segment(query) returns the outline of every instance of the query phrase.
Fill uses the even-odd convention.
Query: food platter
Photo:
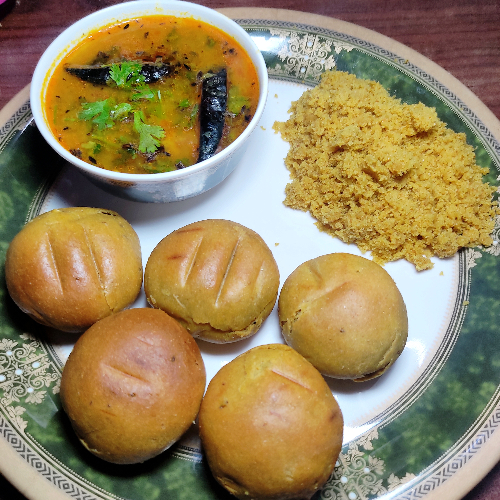
[[[489,168],[488,182],[498,186],[500,163],[500,124],[487,108],[452,76],[422,56],[391,40],[357,26],[323,17],[266,9],[244,10],[225,10],[251,34],[264,56],[271,81],[265,113],[249,142],[247,152],[235,171],[223,183],[200,196],[171,204],[143,204],[125,201],[101,191],[53,153],[33,126],[26,89],[2,113],[0,133],[0,221],[2,261],[10,241],[25,222],[43,211],[62,206],[96,206],[115,210],[133,224],[141,240],[144,264],[156,244],[170,232],[189,223],[206,218],[232,219],[258,232],[273,251],[283,281],[301,262],[327,253],[343,251],[360,255],[359,250],[318,231],[310,215],[285,207],[282,202],[289,176],[283,162],[288,146],[271,127],[276,120],[286,120],[289,106],[328,69],[350,71],[363,78],[378,80],[394,95],[409,103],[420,102],[436,107],[439,117],[455,131],[466,133],[468,142],[475,147],[478,164]],[[379,379],[364,383],[329,381],[345,417],[344,445],[335,473],[316,499],[453,499],[462,497],[499,460],[500,372],[500,350],[496,341],[499,308],[500,244],[486,249],[465,249],[451,259],[434,259],[434,269],[418,273],[410,263],[399,261],[384,266],[396,282],[407,305],[410,325],[408,346],[393,367]],[[58,389],[62,366],[76,338],[43,329],[22,315],[9,299],[4,285],[0,297],[0,471],[30,499],[64,498],[89,499],[230,498],[212,479],[203,459],[195,427],[169,452],[138,466],[113,466],[88,455],[76,440],[60,408]],[[275,309],[260,331],[251,339],[223,346],[200,342],[209,380],[222,365],[253,346],[282,341]],[[146,306],[143,293],[134,306]]]

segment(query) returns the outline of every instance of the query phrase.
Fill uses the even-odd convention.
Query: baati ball
[[[62,405],[81,443],[93,454],[108,462],[119,464],[130,464],[143,462],[161,453],[177,441],[194,422],[197,416],[205,388],[206,378],[204,363],[195,340],[179,323],[162,311],[146,308],[133,308],[107,317],[97,322],[78,339],[64,367],[61,382],[60,394]]]
[[[163,310],[178,320],[194,337],[215,343],[233,342],[249,337],[257,332],[274,307],[279,290],[279,274],[278,267],[271,251],[260,235],[245,226],[228,220],[211,219],[193,223],[174,231],[159,242],[148,259],[145,271],[144,283],[146,296],[150,305]]]
[[[39,323],[65,332],[82,332],[100,319],[124,309],[133,303],[141,289],[143,275],[141,249],[138,236],[130,224],[115,211],[88,207],[71,207],[53,210],[38,216],[26,224],[10,243],[6,256],[5,275],[9,294],[22,311]]]
[[[304,356],[325,376],[363,381],[378,377],[394,363],[404,349],[408,333],[407,310],[402,296],[391,276],[379,265],[365,258],[345,253],[333,253],[310,260],[297,267],[284,282],[278,302],[278,311],[282,332],[286,342]]]
[[[202,446],[212,473],[217,481],[238,499],[280,500],[307,499],[323,486],[332,473],[341,449],[343,436],[343,419],[341,411],[327,384],[322,376],[312,365],[293,349],[283,344],[270,344],[256,347],[245,352],[220,369],[210,382],[201,406],[199,417],[199,427]]]

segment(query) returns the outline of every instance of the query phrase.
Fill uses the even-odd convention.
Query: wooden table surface
[[[392,38],[412,48],[441,66],[457,78],[479,97],[500,120],[500,0],[416,0],[412,2],[405,0],[203,0],[196,2],[213,8],[232,7],[266,7],[304,11],[347,21],[370,29]],[[0,110],[20,91],[29,83],[39,57],[52,40],[69,25],[81,17],[94,11],[119,2],[115,0],[19,0],[0,22]],[[466,496],[463,500],[492,500],[500,498],[500,463]],[[23,496],[0,476],[0,500],[24,500]]]

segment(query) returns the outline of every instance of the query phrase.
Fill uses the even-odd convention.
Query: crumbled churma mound
[[[348,243],[356,243],[362,252],[371,251],[373,260],[380,264],[404,258],[415,265],[418,271],[433,267],[430,257],[434,255],[442,258],[451,256],[462,247],[489,246],[492,242],[490,235],[494,227],[494,217],[498,210],[491,197],[495,189],[481,179],[489,170],[476,165],[473,148],[466,143],[465,135],[451,131],[437,116],[435,109],[422,104],[408,105],[390,96],[379,83],[359,79],[348,73],[334,71],[325,73],[319,85],[305,92],[291,107],[291,117],[285,122],[275,122],[274,127],[291,146],[285,162],[293,180],[286,187],[285,205],[311,213],[318,220],[317,227]]]

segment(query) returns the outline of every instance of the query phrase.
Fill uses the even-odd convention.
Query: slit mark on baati
[[[270,371],[275,374],[284,378],[300,386],[309,391],[313,392],[311,388],[292,377],[282,372],[275,369],[271,369]]]
[[[188,268],[185,273],[183,281],[182,286],[185,286],[194,267],[196,260],[198,254],[202,243],[204,238],[203,235],[200,238],[191,258],[191,261]]]
[[[140,382],[147,385],[150,385],[150,382],[147,380],[139,377],[124,370],[123,369],[114,367],[108,364],[104,364],[104,369],[108,369],[112,372],[116,372],[120,374],[122,376],[129,378],[131,378]]]
[[[135,337],[137,341],[138,341],[145,344],[150,347],[156,347],[156,346],[153,342],[149,341],[150,340],[142,337],[142,336],[139,336]]]
[[[254,281],[254,290],[255,296],[260,298],[262,295],[262,291],[266,280],[265,267],[265,261],[263,260],[260,265],[258,273]]]
[[[109,309],[112,311],[112,309],[108,301],[107,290],[102,278],[97,262],[94,251],[86,229],[83,225],[79,225],[82,229],[85,239],[86,244],[90,255],[90,259],[92,263],[95,270],[100,287],[103,293],[104,298]]]
[[[56,278],[59,285],[60,291],[62,295],[64,292],[63,285],[61,279],[61,278],[57,265],[57,263],[52,244],[50,236],[50,231],[48,231],[47,234],[47,241],[49,253],[49,255],[52,260],[54,273]]]
[[[118,416],[114,413],[107,410],[100,409],[99,411],[105,414],[109,415],[113,417],[114,417]],[[86,437],[87,436],[92,433],[88,432],[90,433],[86,433]],[[91,431],[94,432],[96,431]]]
[[[236,242],[234,246],[228,263],[222,279],[221,282],[214,304],[216,308],[218,305],[219,299],[221,295],[228,275],[229,275],[230,269],[234,260],[241,238],[239,237]]]

